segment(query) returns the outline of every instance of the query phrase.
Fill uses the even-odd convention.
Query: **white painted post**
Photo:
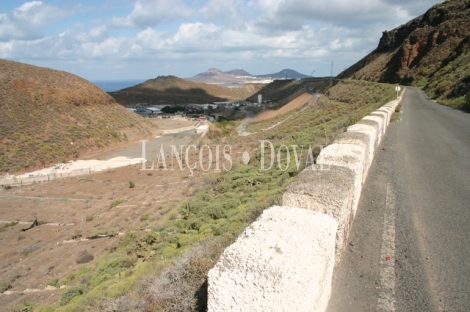
[[[397,94],[397,98],[398,100],[398,95],[400,90],[401,90],[400,86],[396,86],[395,90],[396,90]]]

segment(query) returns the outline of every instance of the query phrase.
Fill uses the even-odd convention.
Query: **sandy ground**
[[[75,262],[79,255],[85,250],[96,259],[105,252],[114,248],[119,240],[119,234],[128,232],[154,228],[165,222],[182,201],[190,196],[199,188],[206,174],[199,169],[189,170],[184,164],[182,168],[173,168],[168,160],[168,171],[158,168],[142,170],[142,143],[138,141],[118,148],[104,150],[93,155],[93,159],[80,160],[71,163],[44,169],[33,174],[44,174],[52,170],[60,171],[73,170],[85,166],[103,166],[103,170],[94,173],[6,189],[0,189],[0,262],[0,284],[4,292],[0,294],[1,311],[21,310],[25,301],[30,301],[43,304],[55,304],[60,296],[60,290],[47,285],[63,278],[70,272],[88,265]],[[171,145],[182,146],[198,143],[201,134],[194,131],[187,131],[182,133],[166,135],[149,140],[146,144],[146,159],[150,160],[156,158],[162,145],[165,154],[171,149]],[[175,127],[187,126],[187,123],[171,121],[170,126]],[[40,225],[26,231],[22,231],[30,226],[36,217]],[[196,150],[191,150],[190,156],[194,161],[200,156]],[[121,163],[126,167],[112,168]],[[130,187],[129,181],[134,182],[134,187]],[[121,204],[112,206],[117,201]]]
[[[0,190],[0,270],[0,284],[10,284],[8,291],[0,295],[2,310],[11,307],[19,308],[24,300],[45,303],[56,303],[60,290],[45,290],[48,284],[55,280],[59,280],[72,271],[87,265],[75,263],[78,257],[85,250],[97,258],[103,253],[115,247],[119,240],[119,236],[114,234],[157,227],[159,223],[167,219],[170,212],[178,207],[181,201],[192,194],[204,175],[190,175],[189,169],[162,171],[164,170],[142,171],[139,164],[72,178],[68,178],[5,190]],[[21,231],[30,225],[35,218],[42,224],[27,231]],[[90,239],[100,234],[113,234],[99,239]],[[129,188],[129,181],[134,181],[135,187]],[[13,221],[20,222],[11,226],[4,226]],[[112,208],[112,202],[123,202]],[[28,289],[40,290],[36,292],[29,292]]]

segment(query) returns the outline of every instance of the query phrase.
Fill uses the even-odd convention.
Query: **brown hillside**
[[[263,84],[248,84],[238,87],[226,87],[215,85],[194,82],[173,76],[161,76],[154,79],[148,80],[138,85],[114,92],[109,93],[119,103],[123,105],[134,105],[138,103],[159,104],[176,104],[199,103],[205,103],[217,101],[231,101],[244,100],[262,88]]]
[[[255,121],[261,121],[270,119],[281,115],[298,108],[308,103],[313,97],[313,95],[308,93],[304,93],[299,96],[287,104],[276,110],[266,110],[264,111],[255,118]]]
[[[363,59],[340,74],[337,78],[350,78],[392,83],[409,84],[424,88],[431,96],[451,105],[463,107],[466,101],[465,97],[470,90],[470,0],[450,0],[434,6],[423,15],[414,19],[406,24],[389,31],[384,32],[377,48]]]
[[[149,121],[137,116],[116,103],[113,98],[89,82],[79,77],[65,72],[4,60],[0,60],[0,172],[14,172],[29,167],[39,166],[79,156],[83,152],[100,148],[111,144],[129,140],[133,140],[150,135],[155,128],[150,126]]]
[[[247,99],[252,102],[258,102],[258,94],[261,94],[263,100],[269,100],[275,103],[279,106],[285,105],[305,92],[325,92],[330,86],[331,78],[309,78],[300,80],[292,79],[283,79],[275,80]]]

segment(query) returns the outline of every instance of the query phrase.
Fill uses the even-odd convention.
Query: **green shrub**
[[[121,200],[116,200],[111,203],[109,207],[109,209],[111,209],[127,201],[124,199],[119,199]]]
[[[9,222],[3,225],[3,228],[13,227],[17,225],[19,223],[15,221],[11,221],[13,222]]]
[[[135,186],[135,182],[133,181],[129,181],[128,184],[129,184],[129,188],[134,188]]]
[[[46,283],[46,284],[54,287],[57,287],[58,285],[59,280],[57,279],[53,279],[51,280]]]
[[[107,259],[106,259],[99,264],[94,276],[90,279],[90,284],[93,288],[103,282],[112,278],[119,273],[124,271],[129,268],[133,266],[134,262],[130,257],[123,255],[116,255]]]
[[[470,111],[470,89],[465,97],[465,103],[462,108],[463,109],[467,111]]]
[[[59,304],[60,306],[64,306],[68,304],[72,299],[80,295],[84,294],[84,288],[81,286],[74,286],[72,287],[66,288],[62,293],[59,300]]]
[[[0,282],[0,293],[2,293],[6,291],[7,291],[12,288],[11,282],[12,283],[10,279],[10,281]]]
[[[94,259],[94,256],[87,251],[88,250],[83,250],[78,256],[76,260],[77,265],[78,264],[82,264],[90,262]]]
[[[137,240],[137,234],[132,232],[128,232],[121,237],[119,241],[119,247],[123,249],[126,253],[130,251],[134,246]]]
[[[53,312],[55,311],[54,307],[48,306],[41,306],[43,307],[39,307],[34,311],[37,312]]]

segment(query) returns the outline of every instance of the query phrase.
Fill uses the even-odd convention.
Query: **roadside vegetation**
[[[451,107],[460,109],[470,111],[470,53],[461,55],[441,68],[435,73],[427,78],[423,78],[420,82],[421,85],[431,98],[435,98],[438,102]],[[464,90],[468,90],[466,94]]]
[[[62,292],[57,305],[53,307],[38,307],[36,311],[48,311],[52,309],[59,311],[205,311],[207,300],[207,272],[217,261],[220,255],[263,210],[273,205],[281,204],[281,197],[286,187],[305,166],[308,145],[327,145],[348,126],[395,97],[394,86],[351,80],[342,82],[329,90],[316,105],[309,107],[302,113],[273,129],[250,136],[240,138],[236,133],[236,123],[232,121],[213,125],[204,143],[211,144],[229,144],[234,148],[231,154],[234,159],[231,170],[205,174],[202,185],[187,190],[191,195],[177,206],[168,208],[167,219],[157,223],[145,223],[152,231],[130,231],[121,238],[119,244],[94,261],[83,265],[79,270],[72,272],[54,284],[67,286]],[[261,170],[261,153],[259,140],[270,140],[276,152],[282,150],[279,163],[276,155],[274,164],[270,170]],[[249,151],[251,160],[243,162],[236,155],[239,150]],[[273,124],[274,120],[266,120],[249,126],[255,128],[264,127]],[[269,166],[271,160],[269,147],[265,151],[265,165]],[[297,160],[294,154],[294,145],[299,147]],[[317,154],[321,149],[315,148],[313,153]],[[285,119],[291,112],[279,117]],[[301,154],[299,145],[305,145]]]

